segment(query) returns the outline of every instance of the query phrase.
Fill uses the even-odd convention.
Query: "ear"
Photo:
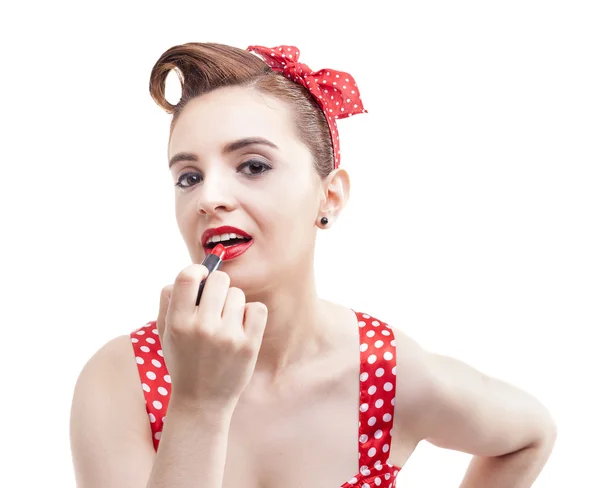
[[[348,201],[350,189],[350,178],[348,172],[342,168],[337,168],[328,175],[326,179],[322,181],[322,191],[323,189],[322,200],[319,209],[321,215],[327,216],[331,222],[340,214]]]

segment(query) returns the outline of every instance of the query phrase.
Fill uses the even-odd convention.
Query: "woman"
[[[204,487],[394,487],[400,470],[421,440],[475,455],[461,487],[530,487],[552,451],[556,426],[546,408],[526,392],[483,374],[457,360],[426,351],[398,329],[373,316],[317,297],[312,264],[316,231],[330,227],[348,202],[350,175],[341,167],[336,119],[364,112],[356,82],[348,73],[327,69],[314,72],[299,60],[296,46],[237,48],[211,43],[191,43],[167,49],[151,72],[150,91],[154,100],[173,116],[168,149],[170,169],[176,189],[176,219],[193,263],[180,272],[173,284],[162,289],[158,319],[108,343],[90,359],[79,376],[73,399],[71,437],[78,487]],[[174,68],[182,81],[182,98],[175,107],[164,98],[165,79]],[[227,248],[221,268],[210,274],[200,263],[219,241]],[[201,302],[195,305],[200,282],[206,278]]]

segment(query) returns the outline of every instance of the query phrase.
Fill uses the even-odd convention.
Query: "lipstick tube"
[[[217,244],[205,258],[201,264],[207,267],[208,271],[208,274],[206,278],[202,280],[199,286],[198,294],[196,302],[196,306],[198,306],[202,295],[206,280],[210,274],[214,271],[218,269],[222,262],[223,258],[225,254],[225,247],[221,244]]]

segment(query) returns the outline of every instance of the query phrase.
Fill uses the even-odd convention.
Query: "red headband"
[[[367,112],[363,107],[359,92],[354,79],[351,75],[345,72],[328,69],[324,69],[314,72],[306,65],[298,62],[299,52],[298,47],[283,45],[272,48],[257,46],[249,46],[246,50],[259,54],[273,70],[282,72],[285,76],[307,88],[316,100],[324,113],[329,126],[334,152],[334,168],[338,167],[340,162],[339,137],[335,119],[349,117],[355,114]]]

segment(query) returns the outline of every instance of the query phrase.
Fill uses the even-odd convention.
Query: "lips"
[[[233,259],[239,256],[244,253],[247,249],[251,247],[255,240],[251,239],[247,242],[242,242],[231,246],[225,247],[225,255],[222,261]],[[211,250],[205,246],[204,250],[208,252]]]
[[[208,239],[215,235],[219,235],[227,233],[234,233],[244,237],[250,238],[253,237],[241,229],[231,226],[219,226],[221,227],[211,228],[206,230],[202,235],[201,240],[202,244],[206,249]]]
[[[223,261],[232,259],[244,253],[249,248],[250,248],[254,241],[250,235],[241,229],[231,226],[222,226],[208,229],[203,233],[201,241],[206,254],[210,253],[211,249],[207,244],[208,239],[215,235],[221,235],[227,233],[234,233],[241,236],[249,238],[250,240],[246,242],[241,242],[231,246],[225,246],[225,255]]]

